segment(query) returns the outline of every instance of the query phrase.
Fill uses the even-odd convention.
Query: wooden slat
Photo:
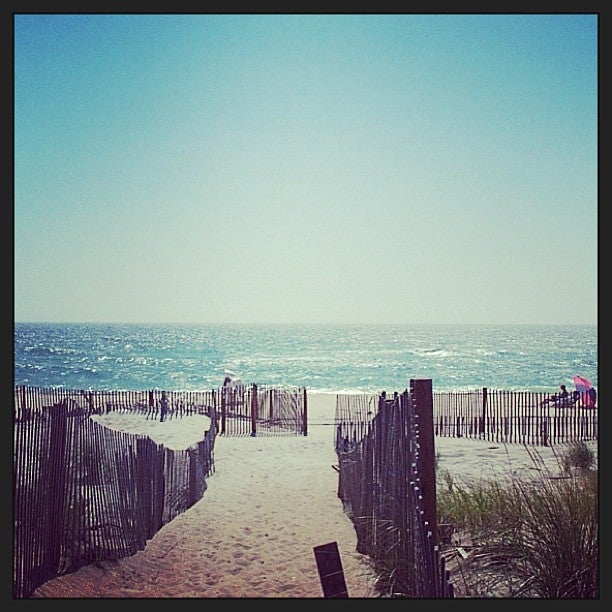
[[[325,598],[348,598],[348,592],[337,542],[336,541],[314,547],[314,554],[323,592]]]

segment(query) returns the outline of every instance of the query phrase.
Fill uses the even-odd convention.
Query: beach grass
[[[595,460],[589,448],[580,442],[569,446],[559,457],[560,474],[541,472],[537,479],[522,479],[516,475],[506,478],[457,483],[447,471],[439,471],[437,499],[439,522],[453,525],[455,536],[454,547],[462,553],[454,559],[453,579],[457,596],[482,598],[493,597],[565,599],[584,599],[597,598],[599,593],[598,550],[598,470],[593,467]]]

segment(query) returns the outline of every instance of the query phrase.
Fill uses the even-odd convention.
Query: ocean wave
[[[65,388],[125,389],[208,390],[222,385],[224,369],[234,371],[247,383],[305,387],[314,392],[337,393],[369,393],[401,391],[409,386],[410,379],[427,378],[432,380],[434,390],[470,390],[484,387],[511,390],[556,390],[561,383],[571,384],[572,374],[583,374],[597,386],[597,330],[595,326],[489,327],[485,328],[419,326],[403,327],[381,326],[344,327],[339,326],[209,326],[17,324],[15,328],[14,383],[35,386],[61,386]]]

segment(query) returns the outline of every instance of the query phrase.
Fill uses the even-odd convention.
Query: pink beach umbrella
[[[592,383],[586,378],[582,376],[578,375],[574,375],[573,380],[576,390],[576,391],[580,392],[587,407],[592,407],[594,404],[594,399],[590,393],[588,393],[593,387]]]
[[[592,383],[586,378],[582,376],[578,375],[573,375],[573,382],[577,391],[581,392],[585,392],[593,387]]]

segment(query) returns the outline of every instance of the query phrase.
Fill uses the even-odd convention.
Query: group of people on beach
[[[573,392],[570,399],[570,394],[565,384],[560,385],[561,392],[558,394],[554,394],[542,401],[540,405],[552,404],[563,407],[572,406],[577,405],[580,400],[581,392],[576,389]],[[590,387],[585,393],[584,406],[591,408],[595,408],[597,395],[596,391],[594,387]]]

